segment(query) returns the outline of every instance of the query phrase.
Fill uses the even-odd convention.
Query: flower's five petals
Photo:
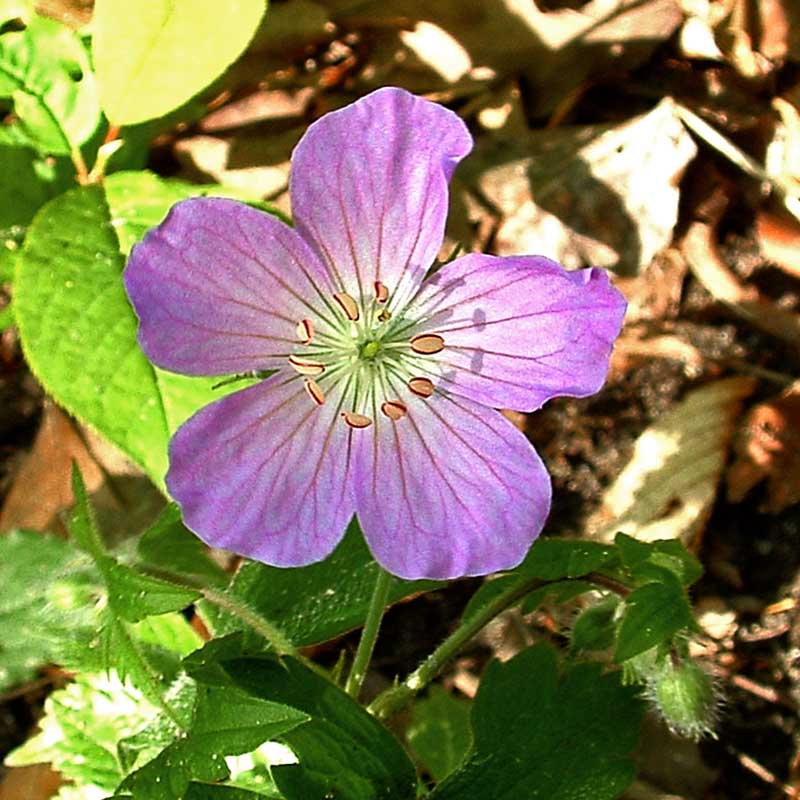
[[[404,578],[448,579],[468,575],[479,575],[514,567],[521,561],[544,524],[549,509],[551,493],[550,479],[541,460],[523,435],[495,410],[481,407],[465,399],[437,394],[427,400],[407,397],[408,413],[397,421],[384,420],[354,438],[356,456],[353,477],[357,514],[372,553],[387,571]]]
[[[445,388],[484,405],[530,411],[554,396],[585,397],[599,390],[606,378],[611,350],[622,325],[626,301],[600,268],[569,272],[548,259],[533,256],[500,258],[472,253],[445,266],[423,285],[410,313],[419,319],[418,331],[433,330],[443,337],[447,346],[437,357],[437,381]]]
[[[146,354],[157,366],[190,375],[218,375],[275,367],[274,359],[289,352],[296,342],[296,324],[318,306],[324,310],[325,270],[317,257],[297,233],[279,220],[245,205],[224,199],[196,198],[176,204],[164,222],[152,231],[134,248],[124,274],[125,287],[140,321],[139,341]]]
[[[451,111],[392,87],[377,91],[343,109],[327,114],[310,127],[293,153],[290,189],[293,214],[297,230],[316,246],[335,278],[349,294],[359,299],[371,295],[376,280],[388,289],[391,308],[408,301],[435,259],[442,243],[448,206],[448,181],[457,163],[470,151],[473,142],[462,120]]]
[[[179,501],[186,524],[210,545],[239,553],[266,563],[284,567],[305,565],[325,558],[339,542],[353,514],[349,474],[351,469],[350,429],[336,418],[337,394],[335,390],[323,406],[317,406],[309,396],[302,378],[277,376],[230,395],[201,410],[179,429],[170,444],[170,468],[166,482],[171,495]]]

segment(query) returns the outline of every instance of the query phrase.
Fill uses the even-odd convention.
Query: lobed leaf
[[[464,765],[436,788],[429,800],[548,800],[574,799],[609,800],[618,796],[635,775],[629,754],[637,742],[643,708],[634,689],[621,685],[617,674],[604,674],[598,664],[578,664],[559,674],[555,651],[547,645],[536,645],[503,664],[494,661],[486,671],[473,706],[474,748]]]

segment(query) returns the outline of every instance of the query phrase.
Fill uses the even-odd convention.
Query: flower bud
[[[648,698],[674,733],[697,740],[707,735],[715,736],[714,727],[717,721],[719,701],[717,690],[711,677],[702,667],[690,660],[679,660],[675,662],[668,661],[659,676],[648,681]]]

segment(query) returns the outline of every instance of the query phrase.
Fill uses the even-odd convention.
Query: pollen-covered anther
[[[314,333],[313,322],[309,319],[303,319],[297,324],[296,331],[298,338],[303,344],[307,345],[312,342]]]
[[[312,376],[321,375],[325,370],[325,365],[320,362],[305,358],[292,355],[287,358],[290,364],[299,374]]]
[[[382,403],[381,410],[385,416],[394,421],[398,421],[407,414],[407,409],[406,404],[399,400],[392,400]]]
[[[382,305],[388,301],[389,297],[389,291],[385,284],[380,281],[374,281],[375,303]]]
[[[372,424],[372,420],[368,417],[364,415],[349,411],[344,411],[340,414],[349,427],[356,429],[363,429],[368,427]]]
[[[411,339],[410,346],[413,351],[420,354],[434,354],[439,352],[444,349],[445,343],[443,337],[437,334],[424,333],[416,335]]]
[[[378,321],[382,322],[386,322],[391,319],[392,315],[390,311],[384,308],[380,312],[377,317]]]
[[[321,406],[325,403],[325,394],[317,382],[310,378],[306,378],[304,382],[304,387],[306,391],[316,405]]]
[[[334,299],[348,319],[352,321],[357,321],[360,315],[358,306],[355,299],[350,295],[344,292],[338,292],[333,294]]]
[[[411,392],[416,395],[423,398],[428,398],[434,393],[434,385],[430,379],[422,377],[414,377],[408,383],[408,387]]]

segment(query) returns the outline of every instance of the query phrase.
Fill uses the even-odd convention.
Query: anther
[[[305,378],[304,385],[305,389],[312,400],[316,405],[321,406],[325,403],[325,394],[317,382],[310,378]]]
[[[385,416],[394,421],[398,421],[407,414],[407,406],[400,400],[385,401],[381,406],[381,409]]]
[[[378,315],[377,319],[381,322],[387,322],[392,316],[391,312],[387,309],[383,309]]]
[[[375,299],[376,303],[383,305],[388,301],[389,295],[388,288],[381,281],[375,281],[374,283]]]
[[[418,334],[411,339],[410,346],[413,351],[420,354],[434,354],[440,352],[445,346],[444,340],[439,334],[429,334]]]
[[[322,374],[325,370],[325,365],[319,362],[293,355],[287,357],[290,364],[299,374],[313,376]]]
[[[408,387],[411,392],[416,395],[423,398],[428,398],[434,393],[434,385],[430,379],[422,377],[417,377],[411,379],[408,383]]]
[[[347,318],[352,321],[357,321],[359,318],[359,311],[358,306],[354,298],[350,295],[344,292],[333,293],[333,297]]]
[[[368,427],[372,424],[372,420],[368,417],[351,411],[342,411],[341,416],[350,427],[356,429],[363,429]]]
[[[312,342],[314,332],[312,320],[308,319],[302,319],[297,325],[296,330],[298,338],[303,344],[307,345]]]

